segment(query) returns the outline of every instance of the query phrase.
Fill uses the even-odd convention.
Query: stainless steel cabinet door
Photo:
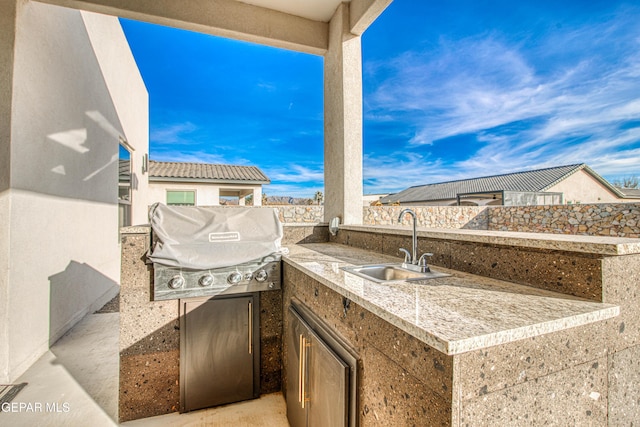
[[[302,395],[302,385],[301,381],[304,379],[303,366],[303,339],[308,330],[295,311],[289,308],[290,322],[286,335],[287,343],[287,376],[286,393],[287,415],[290,427],[306,427],[307,423],[307,412],[303,404]]]
[[[348,414],[349,366],[340,359],[325,343],[318,335],[311,331],[307,346],[308,364],[308,392],[306,396],[309,410],[308,415],[308,427],[314,427],[330,426],[335,427],[346,427],[348,423]]]
[[[348,420],[349,366],[337,356],[294,310],[290,307],[289,311],[291,321],[287,334],[287,415],[291,427],[322,427],[326,426],[337,427],[347,427]]]
[[[184,354],[181,354],[181,363],[185,363],[184,376],[184,402],[186,411],[254,398],[254,360],[251,336],[252,297],[235,297],[203,302],[185,302]]]

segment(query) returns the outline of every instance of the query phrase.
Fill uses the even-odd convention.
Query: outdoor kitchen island
[[[270,299],[260,306],[265,328],[260,335],[269,351],[263,353],[263,387],[271,391],[286,384],[287,369],[284,365],[282,382],[274,380],[288,349],[282,335],[289,323],[287,311],[291,298],[297,299],[347,342],[359,355],[358,419],[361,425],[548,425],[624,425],[637,418],[638,348],[638,269],[638,250],[615,255],[595,244],[592,253],[570,252],[569,245],[548,249],[515,248],[513,238],[503,247],[494,235],[490,244],[476,242],[475,249],[465,251],[487,259],[488,250],[517,250],[520,255],[499,259],[535,274],[544,254],[552,255],[553,264],[562,262],[565,281],[596,283],[590,289],[601,286],[600,299],[585,299],[486,277],[434,268],[452,275],[417,284],[378,284],[347,273],[339,267],[386,262],[399,262],[399,258],[381,253],[375,248],[361,249],[355,245],[383,238],[405,246],[406,230],[340,230],[337,235],[347,244],[325,243],[297,244],[324,240],[307,237],[286,240],[291,231],[285,226],[285,244],[291,253],[283,257],[283,290],[264,294]],[[123,276],[121,300],[121,347],[120,418],[138,418],[178,410],[170,405],[177,400],[178,360],[177,306],[148,300],[150,272],[143,259],[150,232],[146,226],[123,231]],[[526,250],[537,251],[534,258]],[[133,346],[138,337],[145,339]],[[554,239],[539,235],[538,239]]]
[[[353,346],[361,359],[359,399],[360,425],[510,425],[607,425],[607,347],[604,335],[607,329],[606,319],[613,318],[620,312],[618,307],[497,280],[439,268],[452,276],[411,283],[379,284],[341,270],[342,266],[398,262],[397,258],[339,244],[313,244],[290,247],[291,252],[284,262],[284,305],[294,296]]]

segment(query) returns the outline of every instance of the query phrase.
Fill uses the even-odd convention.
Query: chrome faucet
[[[419,259],[417,258],[418,250],[416,227],[417,217],[414,211],[408,208],[401,211],[398,218],[398,223],[401,223],[404,215],[408,213],[412,216],[413,221],[412,236],[412,254],[407,249],[401,248],[398,250],[406,255],[405,256],[403,267],[418,270],[422,272],[428,272],[430,271],[425,258],[434,255],[431,253],[424,253]]]

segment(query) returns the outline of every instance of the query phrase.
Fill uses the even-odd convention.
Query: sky
[[[548,1],[452,0],[442,2],[395,0],[362,36],[363,86],[363,169],[365,194],[394,193],[410,186],[571,164],[585,163],[611,182],[640,174],[640,3],[611,0]],[[272,180],[263,190],[269,196],[313,197],[316,191],[323,191],[323,61],[321,57],[122,19],[122,25],[150,97],[150,158],[154,160],[256,165]]]

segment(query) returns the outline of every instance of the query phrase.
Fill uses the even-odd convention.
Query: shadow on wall
[[[84,127],[70,129],[60,132],[53,133],[46,136],[44,146],[51,155],[43,156],[37,160],[43,163],[44,169],[50,172],[46,180],[41,180],[35,183],[38,187],[32,189],[43,193],[78,199],[110,203],[115,203],[118,161],[118,144],[121,133],[115,126],[98,111],[86,111],[84,115]]]
[[[49,346],[53,345],[67,330],[88,313],[93,312],[116,295],[119,289],[119,284],[87,264],[77,262],[72,260],[63,271],[49,277],[50,287],[50,293]]]

